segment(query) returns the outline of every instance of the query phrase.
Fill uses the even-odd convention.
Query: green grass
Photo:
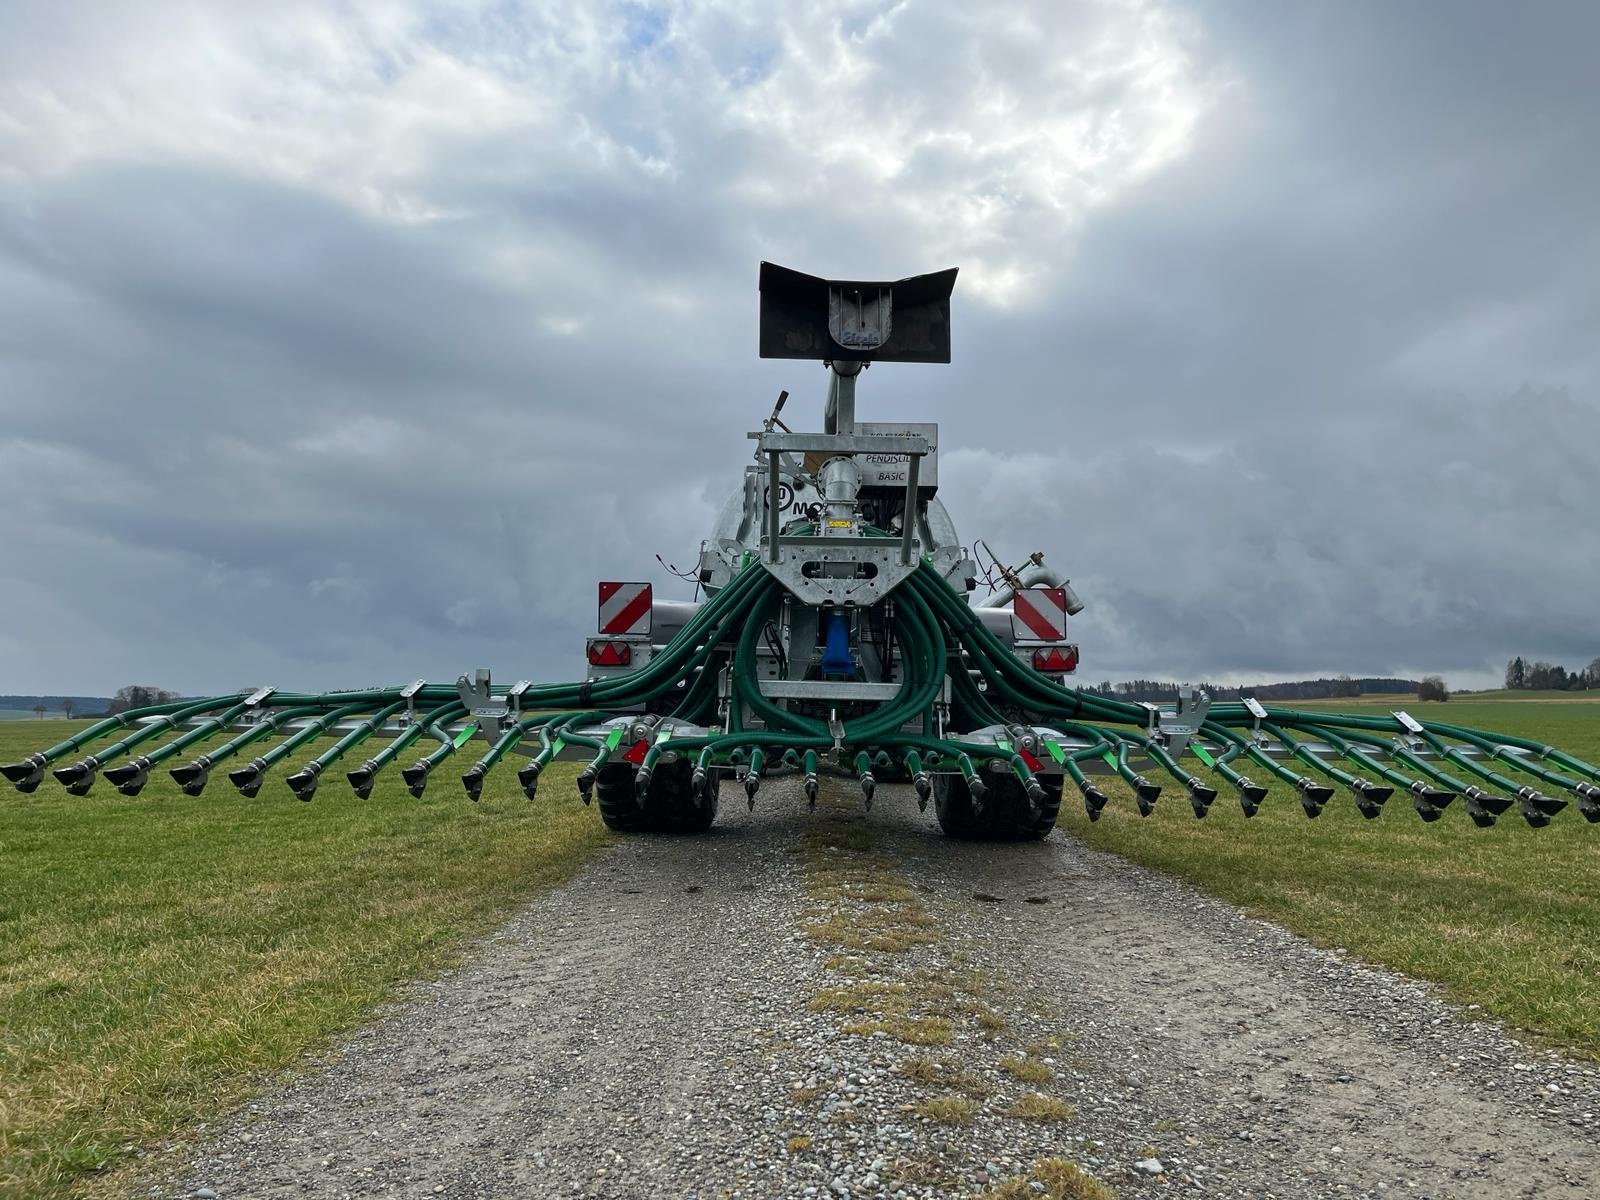
[[[1529,829],[1512,808],[1493,829],[1477,830],[1456,801],[1438,823],[1424,826],[1402,794],[1391,799],[1382,818],[1366,822],[1342,789],[1319,818],[1307,821],[1291,789],[1276,783],[1256,819],[1245,822],[1232,790],[1217,779],[1219,797],[1205,821],[1194,820],[1182,790],[1169,781],[1154,816],[1141,820],[1121,783],[1102,780],[1114,803],[1093,825],[1077,803],[1064,804],[1061,825],[1091,845],[1191,880],[1214,894],[1304,934],[1315,941],[1438,983],[1459,1004],[1476,1004],[1508,1024],[1600,1060],[1600,825],[1589,825],[1571,805],[1543,830]],[[1600,707],[1590,703],[1452,702],[1421,707],[1426,717],[1544,740],[1592,762],[1600,762]],[[1245,765],[1245,773],[1264,784],[1265,771]]]
[[[190,1131],[371,1012],[401,981],[439,971],[456,957],[465,939],[487,930],[521,899],[568,876],[607,837],[596,814],[577,803],[570,766],[551,767],[536,802],[525,802],[515,784],[515,757],[491,775],[481,804],[467,803],[456,779],[464,755],[441,766],[422,802],[407,795],[392,764],[368,801],[357,800],[332,770],[313,804],[293,799],[278,769],[256,800],[242,799],[219,773],[201,798],[184,797],[163,771],[137,799],[122,798],[102,780],[86,798],[71,798],[51,780],[29,797],[0,784],[0,1197],[50,1197],[109,1189],[123,1182],[131,1150]],[[84,723],[28,721],[0,726],[0,761],[14,761]]]

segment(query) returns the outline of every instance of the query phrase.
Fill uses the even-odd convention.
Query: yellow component
[[[830,519],[826,522],[829,528],[849,528],[853,522],[847,519]]]

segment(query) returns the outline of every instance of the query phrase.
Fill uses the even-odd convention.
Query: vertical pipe
[[[767,496],[769,525],[768,530],[768,560],[776,564],[779,560],[779,545],[781,516],[780,493],[780,453],[772,450],[769,454],[769,474]]]
[[[920,455],[908,455],[907,486],[901,548],[901,565],[911,565],[912,559],[913,535],[917,517],[917,498],[920,461]]]

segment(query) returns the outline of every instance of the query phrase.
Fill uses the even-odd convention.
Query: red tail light
[[[1078,664],[1078,652],[1076,647],[1069,646],[1064,648],[1035,649],[1032,655],[1032,664],[1035,670],[1047,674],[1069,673],[1075,670]]]
[[[631,646],[625,642],[600,639],[588,639],[587,644],[587,661],[592,666],[627,666],[631,664],[632,654]]]

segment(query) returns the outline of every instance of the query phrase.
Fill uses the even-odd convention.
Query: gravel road
[[[446,978],[422,984],[311,1071],[214,1129],[179,1179],[148,1186],[156,1196],[652,1197],[933,1196],[981,1194],[1054,1155],[1071,1159],[1124,1197],[1181,1194],[1236,1197],[1593,1197],[1600,1193],[1600,1070],[1531,1048],[1433,997],[1425,986],[1321,950],[1166,877],[1089,850],[1059,831],[1041,845],[987,846],[946,842],[905,790],[884,788],[869,815],[842,788],[812,816],[794,788],[770,781],[751,816],[727,786],[717,830],[702,839],[626,839],[602,854],[576,881],[527,905]]]

